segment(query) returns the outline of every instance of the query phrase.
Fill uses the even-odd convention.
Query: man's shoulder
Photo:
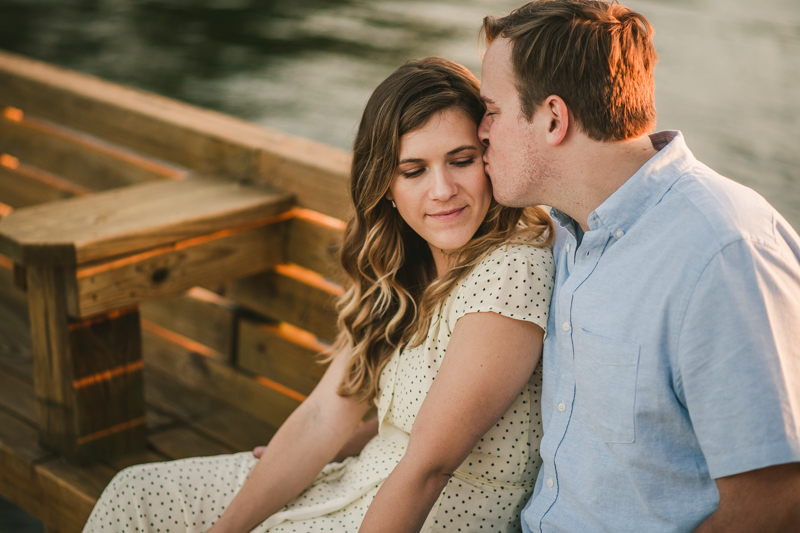
[[[776,238],[775,223],[786,223],[775,209],[756,191],[721,175],[702,163],[696,162],[674,184],[654,210],[653,214],[670,221],[664,226],[664,230],[680,235],[691,241],[701,241],[707,246],[718,249],[736,241],[745,240],[766,245],[774,245]]]

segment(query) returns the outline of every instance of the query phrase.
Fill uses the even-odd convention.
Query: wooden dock
[[[50,533],[79,532],[100,492],[117,471],[132,464],[245,450],[266,443],[280,424],[312,389],[324,370],[314,357],[335,337],[335,299],[341,292],[337,253],[348,212],[348,153],[227,116],[6,53],[0,55],[0,494],[43,522]]]

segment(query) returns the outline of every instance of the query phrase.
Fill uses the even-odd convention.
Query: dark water
[[[462,63],[479,75],[478,28],[484,14],[508,12],[521,2],[480,0],[422,2],[331,0],[0,0],[0,47],[12,51],[235,115],[258,123],[348,148],[362,107],[374,86],[407,58],[438,54]],[[720,172],[763,193],[794,225],[800,229],[800,66],[800,0],[631,0],[623,2],[646,15],[655,26],[660,62],[657,71],[657,101],[660,129],[682,129],[696,156]]]

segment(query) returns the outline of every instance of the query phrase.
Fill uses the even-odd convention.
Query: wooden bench
[[[349,155],[340,150],[215,113],[10,54],[0,53],[0,352],[0,494],[43,521],[49,531],[79,531],[102,488],[119,468],[142,462],[244,450],[268,440],[276,428],[307,395],[325,370],[314,358],[335,336],[335,299],[341,292],[337,252],[348,211],[347,187]]]

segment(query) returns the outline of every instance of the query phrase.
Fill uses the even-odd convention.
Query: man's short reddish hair
[[[596,141],[619,141],[653,132],[656,122],[654,70],[658,57],[652,42],[653,28],[644,16],[618,4],[597,0],[535,0],[500,18],[488,16],[483,20],[483,31],[489,43],[499,36],[512,41],[512,66],[522,109],[528,120],[549,95],[558,95],[569,107],[579,128]]]

